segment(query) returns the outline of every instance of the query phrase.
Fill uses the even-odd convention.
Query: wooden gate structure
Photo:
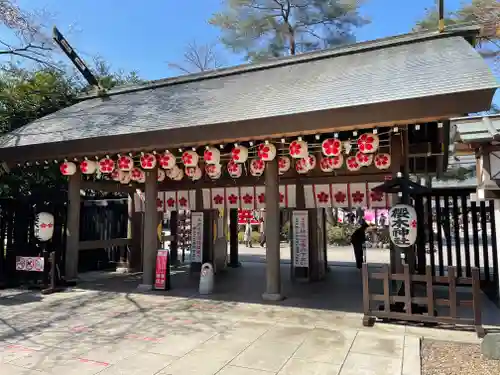
[[[446,166],[450,117],[489,109],[498,84],[489,67],[473,48],[479,27],[463,27],[440,32],[419,32],[266,62],[218,70],[93,93],[81,98],[81,102],[35,121],[0,138],[0,161],[13,168],[42,163],[57,163],[68,178],[68,199],[67,229],[72,233],[79,233],[81,189],[121,192],[132,195],[139,190],[144,192],[144,225],[131,237],[106,240],[107,245],[142,243],[143,287],[152,288],[158,239],[159,211],[206,211],[208,218],[216,209],[266,208],[266,288],[263,299],[281,300],[280,253],[280,210],[320,210],[329,205],[341,204],[356,208],[363,202],[388,202],[387,197],[371,194],[371,187],[401,173],[443,172]],[[68,278],[76,278],[81,239],[76,235],[67,237],[65,270]],[[300,245],[300,267],[310,267],[307,246]],[[408,159],[416,160],[410,168]]]

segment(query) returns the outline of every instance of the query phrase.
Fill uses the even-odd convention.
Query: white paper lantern
[[[322,151],[323,155],[328,157],[340,155],[342,150],[342,143],[339,139],[335,138],[329,138],[331,139],[327,139],[322,142]]]
[[[356,156],[349,156],[346,160],[346,165],[348,170],[351,171],[358,171],[361,167],[356,158]]]
[[[176,165],[174,165],[174,167],[170,169],[166,170],[166,176],[173,180],[180,174],[181,174],[182,170]]]
[[[390,209],[388,214],[389,220],[389,232],[391,241],[397,246],[405,248],[411,246],[416,242],[418,230],[417,225],[417,217],[416,210],[412,206],[404,204],[397,204]]]
[[[109,158],[104,158],[99,161],[99,171],[104,174],[107,174],[112,173],[115,168],[115,164],[113,160]]]
[[[88,175],[93,174],[96,172],[97,168],[97,164],[95,161],[89,160],[85,160],[80,163],[80,169],[83,174],[87,174]]]
[[[265,163],[263,160],[257,159],[253,159],[250,164],[250,171],[251,175],[257,177],[261,176],[264,172],[265,168]]]
[[[188,150],[190,151],[184,151],[181,158],[183,163],[185,167],[196,167],[198,164],[199,158],[198,154],[194,151]]]
[[[371,154],[369,153],[374,153],[378,150],[379,146],[379,137],[376,135],[372,133],[364,133],[357,139],[358,150],[364,153]]]
[[[45,212],[41,212],[36,215],[34,233],[36,238],[40,241],[45,242],[49,240],[53,237],[54,227],[54,217],[51,213]]]
[[[308,156],[308,143],[302,140],[294,140],[289,146],[289,152],[291,157],[294,158],[298,159],[302,159]]]
[[[145,183],[145,173],[143,173],[141,177],[135,182],[139,183]]]
[[[308,173],[309,169],[305,158],[301,158],[303,159],[298,159],[295,164],[295,168],[297,173],[301,174],[305,174]]]
[[[197,166],[195,167],[186,167],[185,170],[185,175],[189,178],[193,180],[193,181],[198,180],[202,177],[202,173],[200,168]]]
[[[333,163],[333,157],[322,157],[320,163],[320,167],[321,171],[326,173],[331,172],[334,170]]]
[[[151,153],[146,153],[140,156],[140,164],[142,169],[146,170],[150,170],[156,167],[157,159],[155,155]]]
[[[357,161],[362,167],[366,167],[372,164],[373,159],[373,155],[371,154],[367,154],[360,151],[358,151],[355,156]]]
[[[195,167],[195,171],[194,175],[190,178],[194,181],[198,181],[197,180],[201,179],[202,175],[202,171],[201,168],[197,167]]]
[[[176,160],[175,156],[171,153],[167,151],[158,157],[158,162],[160,166],[160,167],[164,169],[169,170],[175,167],[176,165]]]
[[[344,163],[344,158],[342,154],[339,155],[332,158],[333,160],[333,168],[336,169],[341,169]]]
[[[349,155],[350,151],[351,153],[352,147],[350,140],[347,141],[344,141],[343,144],[343,148],[346,155]]]
[[[60,164],[60,171],[62,175],[69,176],[74,175],[76,172],[76,167],[75,163],[71,162],[64,162]]]
[[[248,150],[246,147],[238,145],[233,148],[231,152],[231,160],[238,164],[243,163],[245,163],[248,159]]]
[[[126,171],[122,171],[122,173],[120,181],[121,184],[129,184],[131,180],[131,172]]]
[[[112,180],[117,181],[117,182],[121,181],[122,175],[124,172],[118,169],[114,169],[110,176]]]
[[[258,157],[262,160],[266,162],[268,162],[274,160],[276,156],[276,147],[272,144],[268,142],[261,144],[258,145],[257,152]]]
[[[291,164],[290,158],[289,158],[285,156],[280,156],[278,160],[278,162],[279,174],[282,175],[290,170]]]
[[[177,181],[181,181],[184,177],[184,170],[179,168],[179,173],[175,176],[172,178],[172,180]]]
[[[132,158],[128,156],[120,156],[117,161],[117,166],[120,170],[128,172],[132,170],[134,164]]]
[[[217,148],[213,147],[208,147],[204,152],[204,160],[205,164],[210,165],[215,165],[220,163],[220,152]]]
[[[219,164],[210,164],[205,166],[205,173],[210,177],[211,177],[222,174],[221,173],[221,165]]]
[[[391,155],[387,153],[381,153],[374,156],[374,164],[377,169],[383,170],[388,169],[391,165]]]
[[[227,169],[229,173],[232,178],[237,178],[241,177],[243,170],[242,164],[236,162],[232,160],[227,164]]]
[[[163,182],[165,180],[166,176],[166,175],[165,171],[161,169],[157,169],[157,181],[159,182]]]
[[[215,180],[220,178],[222,173],[222,172],[221,170],[218,174],[209,176],[212,180]]]
[[[131,179],[132,181],[141,182],[143,179],[145,182],[145,175],[144,171],[139,168],[135,167],[134,167],[130,173],[131,173]]]
[[[304,158],[305,165],[308,170],[312,170],[316,167],[317,163],[317,161],[316,156],[311,154],[312,155],[308,155],[308,157]]]

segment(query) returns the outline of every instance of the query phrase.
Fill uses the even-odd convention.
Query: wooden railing
[[[456,277],[456,267],[448,267],[448,276],[433,276],[432,267],[427,265],[425,275],[410,274],[408,265],[404,265],[404,272],[400,274],[391,274],[388,265],[384,265],[379,272],[369,273],[368,266],[365,262],[362,269],[363,285],[363,301],[364,309],[363,326],[373,326],[377,318],[388,320],[393,320],[440,324],[469,325],[474,327],[479,337],[483,337],[485,333],[481,320],[480,283],[479,269],[475,267],[471,269],[471,277]],[[472,300],[457,300],[457,283],[471,286]],[[383,280],[383,294],[370,294],[369,283],[370,279]],[[448,289],[448,299],[434,297],[434,288],[436,284],[445,285]],[[391,295],[391,281],[403,282],[404,291],[403,295]],[[458,306],[472,307],[473,318],[460,317],[458,313]],[[426,297],[413,297],[413,290],[416,285],[425,285]],[[439,311],[434,308],[438,306],[449,307],[449,316],[439,315]],[[374,307],[371,301],[383,302],[383,308]]]

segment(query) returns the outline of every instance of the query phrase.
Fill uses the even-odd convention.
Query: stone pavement
[[[159,295],[109,292],[76,289],[51,296],[41,296],[34,292],[0,291],[0,375],[89,375],[93,374],[108,375],[154,375],[271,375],[360,375],[364,374],[407,375],[420,374],[419,335],[407,334],[404,326],[381,325],[368,329],[362,328],[360,315],[331,311],[207,300]]]

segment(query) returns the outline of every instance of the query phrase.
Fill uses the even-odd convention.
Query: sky
[[[137,70],[142,79],[157,79],[179,74],[168,66],[168,62],[180,62],[186,44],[194,40],[199,44],[216,42],[218,38],[218,30],[207,22],[211,15],[222,8],[222,0],[203,0],[189,1],[167,0],[145,0],[141,1],[121,0],[17,0],[24,9],[44,8],[51,16],[50,20],[57,26],[85,61],[96,55],[103,57],[113,68],[128,71]],[[434,0],[367,0],[361,10],[362,14],[370,18],[372,23],[357,30],[357,41],[365,41],[409,32],[417,21],[425,15],[425,9],[434,6]],[[234,65],[242,63],[241,59],[226,52],[223,59],[226,65]],[[460,4],[460,0],[446,0],[445,6],[447,11],[455,10]]]

